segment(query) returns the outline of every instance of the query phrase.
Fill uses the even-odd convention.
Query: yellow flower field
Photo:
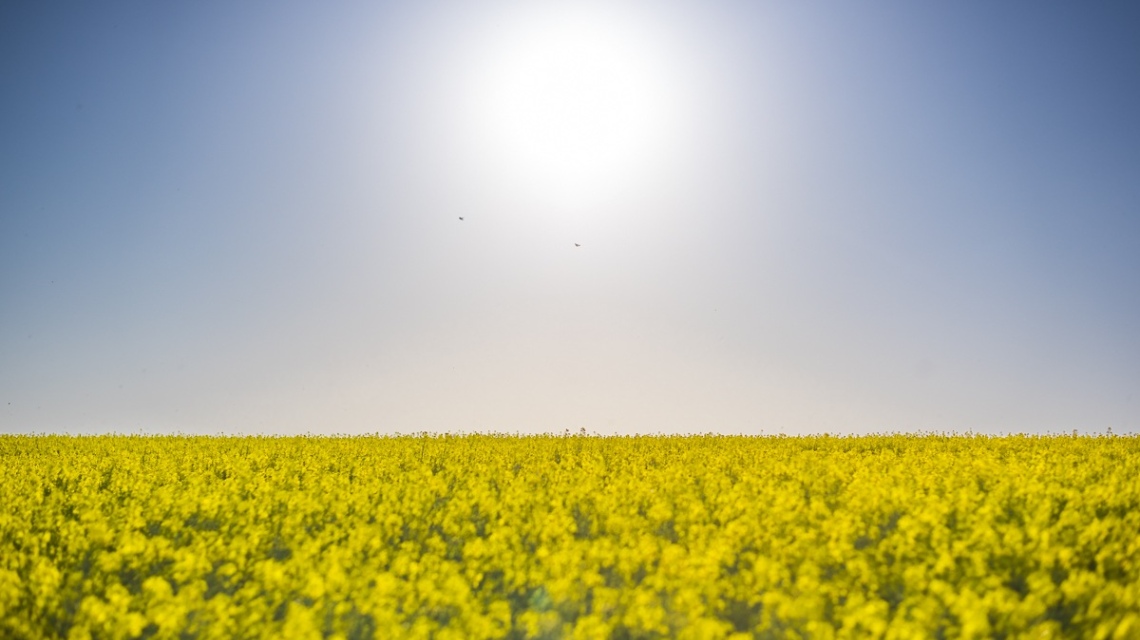
[[[1140,439],[1133,437],[872,436],[868,437],[623,437],[473,435],[345,438],[0,436],[0,638],[991,638],[1140,638]]]

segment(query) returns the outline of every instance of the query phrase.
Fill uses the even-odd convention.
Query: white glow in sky
[[[1140,12],[1134,5],[948,3],[534,2],[400,3],[208,2],[0,4],[0,431],[342,433],[416,431],[830,433],[893,431],[1134,432],[1140,428]]]
[[[668,155],[680,153],[683,73],[663,42],[634,13],[615,6],[540,4],[517,8],[475,40],[473,48],[460,62],[468,103],[460,102],[458,116],[479,156],[492,165],[496,178],[514,190],[522,186],[556,201],[588,206],[619,189],[632,192],[652,187],[649,178]]]

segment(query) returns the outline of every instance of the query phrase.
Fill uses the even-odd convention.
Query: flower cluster
[[[22,638],[908,638],[1071,637],[1140,639],[1140,440],[1133,437],[870,436],[866,437],[539,437],[422,435],[413,437],[273,438],[1,436],[0,441],[0,636]]]

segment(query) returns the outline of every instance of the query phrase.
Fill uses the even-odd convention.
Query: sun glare
[[[677,121],[677,102],[663,48],[651,32],[639,25],[629,16],[591,4],[570,8],[535,8],[496,29],[495,39],[473,63],[471,125],[479,141],[480,151],[510,183],[526,186],[563,201],[591,200],[640,183],[668,151],[671,131]]]

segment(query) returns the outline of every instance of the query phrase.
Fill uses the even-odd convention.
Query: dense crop
[[[268,637],[424,638],[857,637],[1140,637],[1140,440],[1133,437],[885,437],[829,438],[648,437],[634,438],[554,437],[242,438],[0,436],[0,637],[191,638]]]

